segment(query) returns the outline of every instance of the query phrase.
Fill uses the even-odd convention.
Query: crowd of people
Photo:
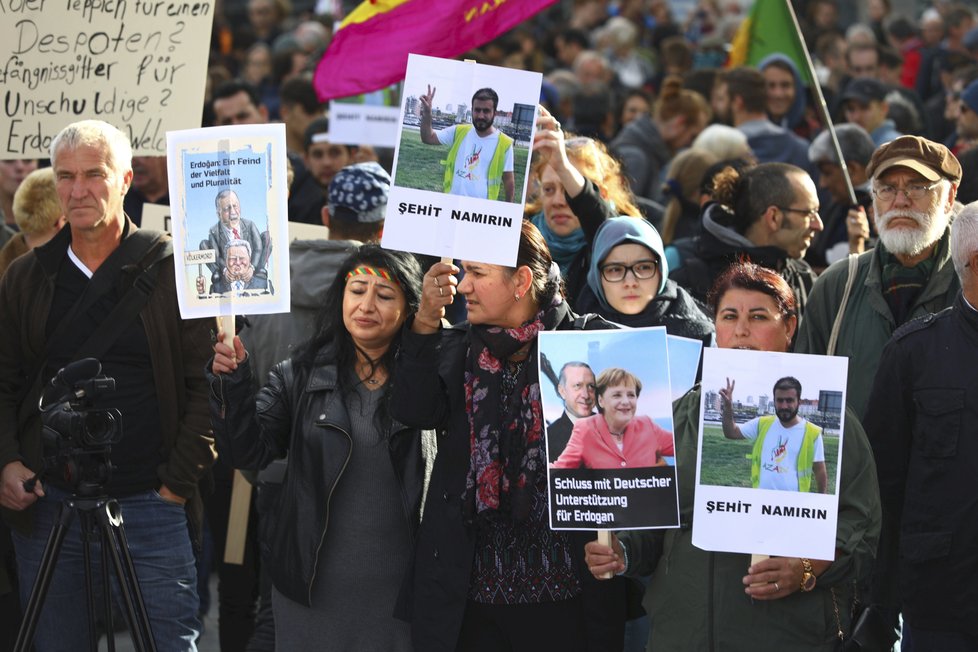
[[[80,488],[76,474],[42,473],[46,455],[38,400],[47,381],[73,360],[96,356],[119,390],[98,403],[120,408],[124,437],[109,453],[114,472],[97,483],[119,501],[157,650],[194,650],[208,604],[207,573],[216,575],[221,650],[671,650],[840,650],[874,614],[884,635],[901,621],[903,651],[975,652],[978,644],[978,494],[968,472],[978,460],[973,420],[978,390],[969,380],[978,358],[978,114],[978,14],[967,5],[937,2],[900,16],[888,2],[794,1],[835,134],[829,132],[805,69],[778,53],[749,66],[723,67],[745,6],[704,0],[679,17],[665,0],[566,0],[463,58],[544,73],[515,266],[469,261],[442,262],[381,247],[393,151],[329,142],[328,108],[315,94],[311,73],[350,4],[251,0],[225,3],[215,15],[202,125],[285,123],[290,174],[289,220],[328,226],[328,239],[290,242],[292,312],[252,317],[225,341],[207,320],[179,320],[170,237],[139,226],[144,203],[169,203],[165,158],[136,156],[118,129],[91,119],[67,126],[51,144],[49,160],[0,161],[0,502],[7,525],[0,533],[0,650],[12,647],[58,506]],[[835,556],[824,560],[706,552],[691,543],[701,392],[698,384],[673,405],[673,433],[637,411],[643,380],[624,368],[593,369],[584,362],[537,366],[537,336],[541,331],[614,329],[653,326],[713,346],[849,358]],[[616,532],[609,543],[548,527],[548,469],[664,466],[677,465],[680,528]],[[197,293],[272,292],[269,258],[278,255],[232,189],[215,196],[217,220],[202,247],[219,251]],[[469,137],[499,141],[479,183],[481,196],[515,202],[511,138],[494,127],[499,97],[479,88],[461,126],[433,131],[431,86],[417,108],[422,142],[454,158]],[[38,651],[69,649],[96,634],[89,610],[78,608],[86,567],[77,519],[69,529],[35,636]],[[233,471],[243,470],[254,487],[242,564],[223,561]],[[825,454],[820,441],[798,491],[826,492]],[[549,424],[541,407],[541,382],[550,379],[564,405]],[[724,411],[724,436],[763,440],[756,424],[738,424]],[[773,393],[797,409],[799,381],[782,377]],[[394,87],[349,101],[396,103]],[[732,381],[720,393],[732,404]]]

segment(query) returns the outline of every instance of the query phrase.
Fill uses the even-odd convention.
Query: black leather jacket
[[[211,414],[219,455],[226,456],[233,468],[260,470],[273,460],[289,455],[283,489],[276,514],[270,571],[274,585],[285,597],[310,607],[318,556],[328,526],[330,499],[350,457],[352,445],[348,412],[338,386],[338,371],[329,348],[321,350],[309,374],[303,374],[288,360],[279,363],[270,371],[268,383],[255,395],[249,361],[245,360],[232,375],[213,376],[208,365],[208,376],[211,382]],[[388,441],[391,462],[400,485],[405,517],[413,535],[417,530],[424,476],[420,431],[394,422]]]

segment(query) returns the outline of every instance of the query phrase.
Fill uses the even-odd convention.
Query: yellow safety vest
[[[813,475],[812,466],[814,462],[815,441],[823,430],[811,422],[806,421],[803,443],[798,455],[796,468],[798,477],[799,492],[809,492]],[[751,459],[751,480],[753,488],[758,488],[760,476],[760,460],[764,440],[776,417],[769,415],[759,418],[758,431],[751,454],[748,458]]]
[[[502,183],[502,175],[507,151],[512,147],[513,139],[499,130],[499,137],[495,151],[490,162],[488,174],[488,194],[487,199],[497,200]],[[449,194],[453,182],[456,158],[461,144],[465,137],[474,126],[470,124],[456,125],[452,146],[449,151],[447,159],[440,162],[445,166],[443,191]]]

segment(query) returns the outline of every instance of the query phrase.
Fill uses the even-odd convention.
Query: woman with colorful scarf
[[[589,650],[588,638],[606,640],[616,637],[619,650],[625,612],[623,590],[606,592],[588,573],[583,562],[579,536],[549,529],[546,459],[537,356],[537,333],[544,330],[607,328],[611,326],[596,316],[577,317],[562,296],[560,274],[538,229],[528,222],[523,222],[516,268],[464,260],[465,277],[458,281],[456,266],[437,262],[424,276],[420,309],[406,325],[393,374],[391,413],[406,425],[438,429],[438,450],[416,545],[414,567],[405,584],[399,615],[411,620],[415,649],[427,652],[552,650]],[[460,295],[466,302],[470,322],[449,328],[442,325],[444,308]]]

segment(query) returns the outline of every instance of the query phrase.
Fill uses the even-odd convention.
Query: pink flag
[[[320,98],[324,101],[373,91],[390,85],[404,78],[409,53],[448,58],[458,56],[491,40],[555,2],[554,0],[417,0],[368,0],[357,7],[341,24],[316,70],[314,84]]]

